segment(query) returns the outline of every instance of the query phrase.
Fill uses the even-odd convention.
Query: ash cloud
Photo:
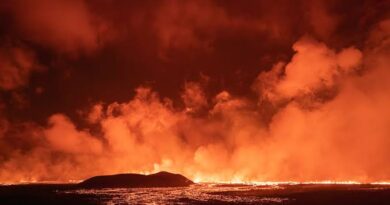
[[[13,26],[15,33],[25,40],[31,41],[42,46],[53,49],[58,52],[73,55],[80,52],[90,52],[98,48],[103,39],[99,36],[107,29],[106,25],[89,11],[87,3],[83,0],[67,1],[60,0],[50,1],[45,0],[29,1],[12,1],[5,2],[5,12],[9,13],[15,26]]]
[[[195,180],[208,181],[281,181],[357,180],[365,182],[390,180],[388,125],[390,119],[389,70],[389,17],[385,11],[386,1],[364,1],[362,5],[349,2],[323,1],[279,1],[273,2],[201,1],[151,1],[135,2],[38,0],[40,1],[6,1],[0,8],[0,26],[7,29],[0,32],[0,182],[47,181],[63,181],[86,178],[93,175],[123,172],[153,172],[163,170],[181,173]]]
[[[0,88],[7,91],[14,90],[24,86],[28,83],[30,75],[33,71],[37,71],[41,69],[35,58],[34,52],[26,48],[19,46],[5,46],[0,48]]]

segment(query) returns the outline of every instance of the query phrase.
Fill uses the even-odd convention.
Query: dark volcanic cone
[[[125,188],[148,187],[175,187],[188,186],[194,183],[185,177],[179,174],[174,174],[167,172],[157,172],[159,173],[149,175],[135,174],[120,174],[114,175],[96,176],[88,179],[78,184],[79,187],[84,188]]]

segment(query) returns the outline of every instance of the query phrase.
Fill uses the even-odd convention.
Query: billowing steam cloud
[[[359,27],[368,28],[358,35],[351,35],[348,17],[334,14],[346,5],[321,1],[298,1],[294,4],[282,0],[275,4],[264,1],[242,6],[234,2],[219,3],[212,1],[169,1],[136,3],[101,1],[29,0],[25,1],[8,1],[0,6],[0,25],[10,31],[0,31],[0,182],[47,181],[79,180],[93,175],[126,172],[154,172],[163,170],[181,173],[195,180],[206,181],[312,181],[327,180],[390,181],[390,175],[390,93],[390,40],[390,21],[384,16],[373,11],[363,15],[360,6],[347,5],[352,16],[360,16]],[[127,74],[135,83],[137,78],[143,78],[131,100],[112,100],[127,82]],[[173,97],[166,94],[170,87],[164,85],[181,78],[181,86]],[[48,112],[43,123],[29,115],[40,115],[33,108],[43,108]],[[73,108],[85,99],[90,106]],[[154,83],[151,76],[164,79],[163,83]],[[257,69],[264,63],[274,64],[266,69]],[[215,66],[210,72],[196,67]],[[93,95],[104,96],[111,100],[97,100]],[[201,81],[191,77],[194,73],[201,75]],[[366,2],[367,7],[384,6]],[[65,108],[61,109],[52,104],[63,104]],[[234,82],[229,80],[227,73],[233,75]],[[245,95],[239,92],[242,86],[246,91]],[[82,98],[86,93],[93,99]],[[249,69],[255,63],[257,70]],[[215,81],[222,81],[217,87]],[[80,119],[74,116],[75,111]]]
[[[93,132],[87,129],[79,129],[64,113],[51,116],[46,127],[29,124],[23,125],[25,129],[13,128],[13,139],[8,139],[4,134],[8,128],[5,122],[1,124],[2,139],[1,143],[2,157],[0,176],[1,181],[35,180],[60,180],[79,179],[95,174],[125,172],[151,172],[161,170],[180,172],[194,179],[207,180],[351,180],[369,181],[390,180],[389,157],[390,135],[389,82],[389,21],[382,21],[372,33],[364,51],[351,47],[335,50],[312,38],[303,37],[293,45],[295,53],[290,62],[276,64],[271,70],[260,73],[253,86],[259,97],[258,103],[246,98],[232,96],[228,91],[223,91],[211,99],[207,99],[201,84],[189,81],[185,86],[182,94],[184,108],[175,107],[170,99],[162,98],[149,87],[141,87],[136,90],[136,97],[125,103],[98,104],[92,107],[86,120],[100,131]],[[264,121],[263,104],[270,103],[275,111],[268,122]],[[15,140],[28,135],[30,140]],[[203,110],[207,110],[206,114],[195,115]],[[19,130],[28,130],[27,134]],[[17,147],[16,151],[8,147]]]
[[[7,2],[3,6],[9,12],[11,12],[15,25],[15,30],[17,34],[22,36],[29,41],[33,41],[45,47],[51,48],[61,53],[65,53],[73,55],[80,52],[88,53],[98,48],[100,42],[104,40],[98,36],[107,30],[107,25],[92,14],[83,0],[69,1],[58,0],[54,1],[43,0],[33,1],[29,0],[25,1],[18,0],[11,3]]]
[[[20,87],[24,86],[28,83],[31,72],[35,70],[39,70],[40,66],[36,62],[33,52],[23,47],[8,46],[0,49],[0,89],[7,90],[13,90]]]

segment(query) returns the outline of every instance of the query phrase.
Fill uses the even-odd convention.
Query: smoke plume
[[[109,4],[105,1],[41,1],[17,1],[0,6],[0,14],[9,18],[0,21],[0,25],[10,29],[9,33],[0,32],[0,182],[63,181],[78,180],[95,175],[128,172],[149,173],[163,170],[180,173],[196,181],[294,181],[351,180],[365,182],[390,181],[390,107],[390,69],[390,22],[386,16],[373,11],[362,14],[360,5],[351,6],[351,15],[360,16],[359,24],[366,32],[351,27],[349,19],[337,12],[346,6],[335,2],[315,1],[293,4],[278,0],[277,6],[266,2],[238,6],[235,2],[217,3],[213,1],[171,1],[136,3],[129,7],[127,3]],[[253,11],[253,4],[264,12]],[[26,106],[15,106],[17,100]],[[130,8],[130,13],[120,8]],[[353,38],[345,37],[355,32]],[[31,115],[44,117],[36,119]]]

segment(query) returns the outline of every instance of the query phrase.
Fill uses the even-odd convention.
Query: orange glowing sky
[[[146,1],[84,0],[5,0],[0,6],[0,183],[79,180],[95,175],[125,172],[151,173],[162,170],[180,173],[196,181],[253,182],[267,181],[304,182],[383,182],[390,181],[390,26],[389,1],[381,0],[341,1],[331,0],[215,1],[177,0]]]

